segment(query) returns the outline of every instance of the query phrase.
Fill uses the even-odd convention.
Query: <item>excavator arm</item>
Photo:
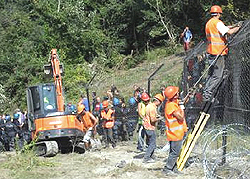
[[[62,78],[61,74],[59,58],[58,59],[57,51],[56,49],[52,49],[51,52],[51,65],[54,79],[56,90],[56,94],[58,109],[59,112],[63,112],[64,110],[64,100],[62,90]]]

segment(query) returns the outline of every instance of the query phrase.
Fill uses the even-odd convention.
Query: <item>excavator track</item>
[[[57,155],[58,151],[59,151],[57,142],[55,141],[44,141],[36,143],[36,154],[39,156],[48,157],[52,157],[56,155]]]

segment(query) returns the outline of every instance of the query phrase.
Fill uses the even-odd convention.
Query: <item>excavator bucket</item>
[[[44,73],[47,75],[52,75],[52,68],[51,64],[47,64],[45,65],[44,66]]]

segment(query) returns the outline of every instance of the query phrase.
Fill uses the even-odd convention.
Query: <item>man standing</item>
[[[157,119],[157,107],[163,102],[164,98],[161,94],[156,94],[153,99],[153,100],[152,104],[151,101],[146,107],[146,113],[144,118],[143,119],[143,126],[145,130],[147,138],[148,138],[148,147],[144,156],[144,158],[143,162],[146,163],[150,163],[154,162],[153,156],[155,148],[156,148],[156,135],[155,131]]]
[[[0,127],[4,130],[5,136],[5,149],[8,151],[13,151],[15,148],[15,137],[19,136],[18,135],[18,131],[19,132],[18,128],[11,120],[11,119],[10,115],[6,115],[6,118],[5,116],[6,123],[5,123],[1,126]]]
[[[182,39],[183,37],[183,46],[185,51],[189,50],[190,48],[190,43],[192,39],[193,36],[192,35],[191,31],[190,31],[188,26],[186,26],[182,34],[181,35]]]
[[[222,78],[225,64],[224,63],[228,50],[226,43],[227,43],[226,36],[226,35],[230,35],[237,32],[238,31],[240,27],[232,27],[230,28],[224,25],[224,24],[220,19],[222,12],[222,10],[220,6],[214,5],[213,7],[212,5],[210,12],[212,17],[211,18],[206,24],[205,30],[206,34],[207,42],[207,53],[208,61],[210,65],[213,63],[213,64],[210,69],[203,95],[204,101],[210,101],[210,99],[218,83],[221,79]],[[217,58],[216,62],[214,64],[213,62]]]
[[[165,90],[165,96],[168,100],[165,106],[165,113],[166,123],[167,131],[166,129],[167,140],[169,141],[170,147],[169,155],[167,161],[167,162],[163,170],[163,172],[167,174],[171,171],[178,173],[177,167],[176,166],[177,160],[182,144],[182,142],[184,135],[187,131],[187,127],[185,119],[184,108],[183,104],[179,106],[179,88],[175,86],[168,86]]]
[[[92,137],[93,137],[96,130],[96,126],[98,122],[97,118],[95,118],[95,117],[92,113],[85,110],[85,105],[79,103],[77,112],[79,117],[80,117],[82,122],[83,122],[84,126],[86,129],[87,130],[85,135],[84,136],[83,140],[85,147],[85,148],[87,151],[90,147],[90,142]]]
[[[141,152],[142,152],[145,146],[144,145],[144,139],[146,135],[145,134],[145,130],[142,124],[143,118],[145,117],[146,111],[146,107],[148,104],[150,100],[150,99],[149,95],[145,92],[143,92],[141,96],[141,102],[138,103],[138,113],[139,117],[138,122],[138,140],[137,149]],[[148,141],[146,137],[146,139],[146,144],[149,144],[147,143]]]
[[[73,114],[77,113],[76,112],[76,106],[74,105],[70,102],[69,102],[66,107],[66,110],[64,110]]]
[[[80,99],[78,103],[78,105],[83,104],[85,107],[85,111],[90,111],[89,107],[89,103],[88,99],[85,95],[81,95]]]
[[[113,138],[113,129],[115,121],[114,114],[115,111],[109,108],[108,109],[109,104],[107,100],[104,100],[102,104],[103,108],[103,110],[101,112],[101,120],[103,120],[103,126],[105,141],[105,147],[106,149],[109,145],[110,142],[113,148],[117,145],[116,144]]]

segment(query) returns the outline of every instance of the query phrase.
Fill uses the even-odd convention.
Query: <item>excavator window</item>
[[[55,111],[57,106],[56,105],[55,89],[54,86],[43,86],[43,94],[44,110],[47,111]]]
[[[40,100],[39,89],[36,87],[32,87],[34,88],[30,88],[33,100],[34,111],[36,111],[40,110],[41,106],[40,105]]]

